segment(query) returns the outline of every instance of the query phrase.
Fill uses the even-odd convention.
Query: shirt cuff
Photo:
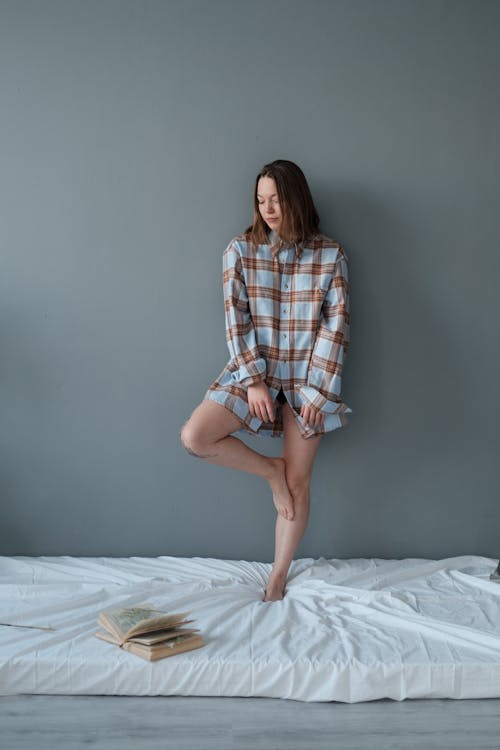
[[[306,385],[300,385],[298,388],[300,394],[307,405],[312,406],[324,413],[336,413],[343,410],[346,406],[341,402],[332,401],[323,396],[316,388]]]
[[[233,381],[241,385],[246,386],[262,381],[265,379],[267,367],[266,360],[261,358],[253,362],[247,363],[231,373],[231,377]]]

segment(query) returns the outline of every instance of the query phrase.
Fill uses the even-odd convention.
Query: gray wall
[[[251,220],[253,179],[261,165],[275,158],[289,158],[301,165],[311,185],[325,232],[343,242],[351,262],[351,347],[345,368],[343,396],[354,412],[350,425],[328,434],[320,445],[313,477],[310,524],[295,557],[442,557],[462,554],[499,555],[499,441],[498,250],[500,2],[454,0],[237,1],[231,0],[0,0],[0,244],[1,554],[26,555],[199,556],[272,561],[275,513],[269,488],[261,478],[206,463],[187,454],[179,441],[179,429],[227,361],[221,276],[223,248]],[[281,439],[243,437],[245,443],[270,455],[280,455]]]

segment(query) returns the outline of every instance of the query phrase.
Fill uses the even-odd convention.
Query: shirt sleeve
[[[336,262],[332,279],[323,303],[321,320],[317,332],[308,371],[307,384],[300,387],[300,392],[306,404],[314,406],[323,413],[335,413],[341,404],[341,388],[343,364],[349,347],[350,325],[349,281],[347,256],[342,249]]]
[[[231,374],[232,379],[239,384],[247,386],[265,379],[267,368],[266,360],[260,356],[254,327],[249,308],[248,295],[242,271],[241,257],[232,241],[223,253],[223,281],[226,333],[226,338],[232,361],[238,367]]]

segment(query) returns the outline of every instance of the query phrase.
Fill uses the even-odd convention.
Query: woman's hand
[[[265,422],[273,422],[275,417],[274,406],[269,388],[263,380],[259,382],[249,385],[247,389],[247,394],[249,409],[252,416],[255,416]]]
[[[314,407],[310,405],[303,404],[301,408],[300,414],[303,419],[305,426],[313,428],[318,427],[318,428],[323,426],[324,414]]]

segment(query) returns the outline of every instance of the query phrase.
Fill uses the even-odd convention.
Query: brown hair
[[[245,229],[244,233],[250,242],[256,244],[267,244],[269,228],[260,213],[257,196],[258,182],[261,177],[270,177],[275,180],[277,192],[281,210],[282,220],[279,232],[280,237],[291,243],[302,242],[319,232],[320,219],[315,207],[308,183],[304,174],[297,164],[288,160],[279,159],[263,166],[256,178],[254,189],[254,214],[252,224]]]

